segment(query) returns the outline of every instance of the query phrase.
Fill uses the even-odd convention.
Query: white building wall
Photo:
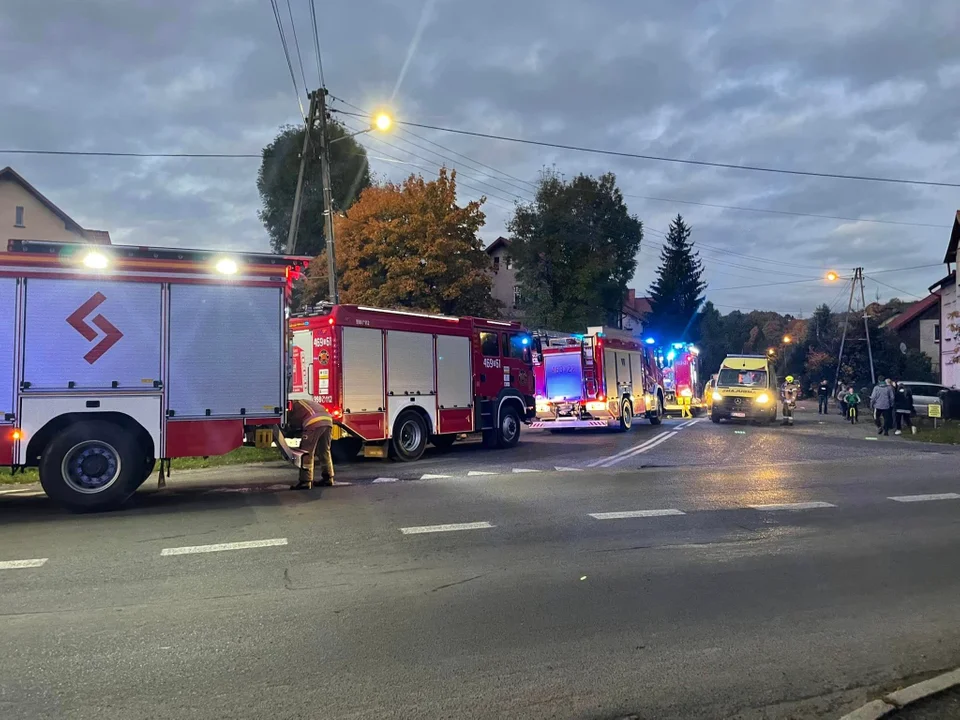
[[[960,388],[960,363],[954,363],[950,361],[958,358],[955,354],[957,346],[956,337],[957,333],[950,328],[951,324],[956,325],[960,324],[960,318],[950,318],[951,313],[960,311],[960,306],[957,302],[957,286],[955,282],[941,289],[941,340],[940,345],[941,367],[941,382],[946,386]]]

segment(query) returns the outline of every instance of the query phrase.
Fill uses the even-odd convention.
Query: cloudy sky
[[[488,0],[482,3],[460,0],[318,0],[326,82],[332,94],[364,109],[391,103],[400,119],[498,134],[642,154],[837,173],[960,183],[960,45],[956,40],[960,9],[956,0],[595,0]],[[543,167],[565,174],[615,172],[631,209],[648,230],[634,284],[642,294],[651,281],[662,234],[678,211],[692,224],[707,268],[708,295],[722,310],[762,308],[808,315],[820,301],[843,303],[841,286],[802,281],[862,264],[868,274],[942,261],[960,189],[744,172],[555,150],[409,128],[382,142],[365,135],[374,170],[381,178],[400,179],[411,171],[430,175],[441,164],[459,168],[463,200],[487,194],[485,241],[503,234],[514,201],[527,200]],[[10,0],[0,6],[0,74],[4,91],[0,138],[2,148],[195,153],[258,153],[283,124],[298,122],[298,107],[269,0]],[[265,250],[267,237],[257,218],[256,159],[126,159],[0,154],[0,166],[10,164],[84,226],[110,230],[116,242]],[[942,267],[879,274],[867,283],[868,299],[919,295],[942,274]],[[290,0],[307,82],[318,84],[308,0]],[[852,218],[843,220],[709,207],[695,203]],[[285,1],[281,0],[288,37],[297,63]]]

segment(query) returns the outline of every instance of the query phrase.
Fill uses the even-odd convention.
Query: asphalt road
[[[167,490],[145,492],[124,512],[86,516],[64,515],[30,493],[0,496],[0,655],[0,718],[545,718],[836,717],[906,678],[960,665],[960,454],[894,439],[867,440],[869,427],[853,428],[806,413],[794,428],[670,423],[625,434],[526,435],[517,450],[499,454],[465,446],[409,466],[361,461],[337,471],[350,485],[304,493],[282,489],[294,478],[288,469],[264,466],[175,476]]]

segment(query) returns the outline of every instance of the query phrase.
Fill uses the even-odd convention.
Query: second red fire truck
[[[700,372],[699,350],[692,343],[676,342],[658,350],[658,361],[662,369],[665,398],[665,409],[668,414],[682,414],[681,402],[688,402],[691,413],[695,415],[701,413],[704,407],[704,384]]]
[[[664,416],[665,395],[653,348],[638,341],[625,331],[591,326],[585,335],[544,332],[538,334],[542,349],[542,362],[537,368],[536,420],[531,424],[531,428],[552,430],[579,427],[618,427],[625,430],[631,427],[635,418],[646,418],[653,424],[659,424]]]
[[[522,424],[533,419],[535,413],[533,358],[536,352],[534,339],[519,323],[467,317],[463,318],[351,305],[323,305],[292,319],[292,399],[313,399],[324,405],[335,419],[334,445],[342,458],[362,451],[366,457],[389,457],[406,462],[421,458],[428,443],[444,448],[466,434],[480,434],[487,446],[510,447],[518,443]]]

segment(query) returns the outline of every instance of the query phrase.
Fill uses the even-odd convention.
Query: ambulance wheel
[[[715,413],[711,412],[710,418],[713,423],[715,424],[719,424],[721,419],[719,415]]]
[[[450,448],[454,443],[456,439],[456,434],[444,434],[440,435],[433,435],[430,440],[434,447],[440,450],[445,450]]]
[[[633,411],[631,403],[627,400],[624,400],[621,405],[621,410],[619,422],[621,431],[628,431],[631,429],[633,421]]]
[[[67,427],[55,436],[42,453],[39,468],[41,485],[48,496],[56,502],[76,511],[90,511],[105,510],[117,507],[127,500],[144,480],[146,467],[143,451],[132,434],[112,423],[100,421],[84,421]]]
[[[521,422],[519,415],[515,409],[509,404],[501,411],[497,434],[497,445],[501,448],[508,448],[513,447],[519,443]]]
[[[405,462],[414,461],[420,458],[423,454],[427,445],[428,435],[426,423],[420,414],[410,409],[401,413],[395,422],[391,446],[392,456],[397,460]]]

